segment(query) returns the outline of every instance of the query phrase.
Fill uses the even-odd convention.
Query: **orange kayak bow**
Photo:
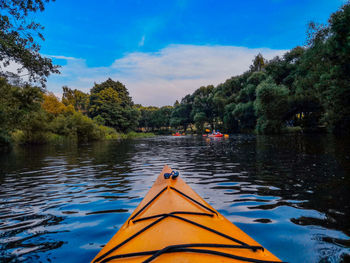
[[[109,242],[104,247],[93,260],[94,263],[109,262],[200,262],[206,263],[211,262],[253,262],[262,263],[281,262],[278,258],[264,248],[208,204],[197,194],[174,172],[166,165],[150,190],[129,218]]]

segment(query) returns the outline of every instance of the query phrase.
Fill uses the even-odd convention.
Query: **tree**
[[[301,64],[300,70],[302,77],[298,82],[305,87],[312,88],[319,98],[325,110],[323,119],[333,132],[340,133],[350,133],[350,37],[350,2],[344,5],[336,12],[331,15],[327,25],[319,26],[312,22],[309,27],[309,37],[308,41],[309,47]]]
[[[76,89],[73,90],[65,86],[61,89],[63,89],[62,103],[66,105],[66,106],[71,105],[73,106],[75,110],[83,113],[87,113],[87,109],[89,104],[89,94],[88,94]]]
[[[191,117],[192,105],[193,101],[192,100],[192,96],[188,95],[186,95],[181,101],[181,105],[180,103],[176,104],[174,108],[173,109],[170,121],[171,126],[176,127],[182,126],[184,131],[186,131],[188,126],[192,123],[193,123],[193,121]]]
[[[263,57],[261,53],[260,53],[254,58],[253,63],[250,67],[250,71],[252,72],[264,70],[262,69],[265,67],[266,61],[264,57]]]
[[[227,131],[233,132],[238,131],[238,122],[236,118],[234,117],[233,113],[236,107],[236,104],[234,103],[230,103],[225,106],[223,122],[224,122],[224,126]]]
[[[256,123],[256,116],[254,106],[254,104],[251,100],[250,102],[237,104],[235,108],[232,113],[235,118],[239,121],[239,124],[241,131],[248,130],[254,130]]]
[[[257,91],[255,105],[256,113],[258,117],[258,121],[256,129],[258,133],[277,133],[281,132],[284,122],[284,117],[287,112],[289,108],[288,101],[289,90],[285,86],[275,84],[272,79],[267,79],[258,86]]]
[[[203,133],[204,129],[204,125],[207,120],[207,118],[204,112],[199,112],[195,114],[194,119],[197,130],[201,133]]]
[[[0,148],[5,145],[9,145],[11,140],[10,138],[11,133],[18,129],[20,129],[29,140],[27,141],[37,142],[39,137],[46,131],[46,113],[42,110],[41,105],[43,98],[43,93],[39,87],[34,87],[27,85],[20,87],[11,85],[4,79],[0,77]]]
[[[29,82],[35,82],[45,86],[46,78],[52,73],[59,73],[58,66],[54,66],[51,59],[43,57],[39,52],[40,50],[40,46],[35,39],[39,38],[44,41],[42,33],[43,27],[39,24],[32,21],[28,21],[28,15],[39,11],[44,11],[44,5],[51,0],[0,0],[0,7],[1,11],[0,18],[0,76],[19,82],[19,79],[24,76],[28,77]],[[6,67],[14,63],[19,66],[17,73],[6,71]]]
[[[200,122],[197,126],[200,127],[202,124],[202,120],[204,119],[208,122],[209,122],[212,128],[214,128],[215,109],[213,101],[213,94],[214,86],[212,85],[206,86],[208,87],[203,86],[196,90],[193,94],[194,100],[193,98],[193,103],[191,115],[192,115],[195,123],[196,123],[196,120]],[[197,118],[194,117],[197,115]]]
[[[4,79],[0,77],[0,129],[9,132],[21,127],[22,123],[25,119],[29,119],[29,113],[39,111],[41,107],[41,103],[43,99],[43,94],[39,87],[33,87],[29,86],[19,87],[11,85]]]
[[[154,126],[153,115],[155,111],[159,110],[159,108],[154,106],[143,107],[142,105],[136,105],[134,106],[138,109],[139,113],[140,111],[139,128],[142,128],[146,130],[152,129],[152,131],[155,127]]]
[[[135,129],[138,125],[138,121],[140,117],[140,112],[135,108],[131,98],[126,88],[122,83],[118,81],[116,82],[109,78],[108,80],[100,84],[95,84],[91,91],[89,106],[89,116],[92,118],[97,118],[99,122],[123,132]]]
[[[305,50],[305,48],[299,46],[294,48],[288,52],[284,54],[282,58],[278,57],[278,56],[268,62],[265,67],[265,71],[278,85],[282,84],[286,86],[293,92],[295,91],[295,87],[294,82],[298,76],[299,72],[300,63],[303,57]]]
[[[43,100],[42,104],[42,108],[47,112],[52,115],[57,116],[60,114],[70,111],[71,113],[73,110],[73,108],[70,104],[68,107],[61,102],[53,93],[48,93],[43,95],[44,100]],[[69,107],[70,105],[70,109]]]

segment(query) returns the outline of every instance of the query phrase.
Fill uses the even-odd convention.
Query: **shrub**
[[[256,100],[254,104],[256,112],[258,116],[258,120],[256,128],[256,131],[261,134],[276,133],[280,133],[282,128],[284,124],[284,117],[287,112],[289,108],[288,98],[289,92],[287,88],[282,85],[277,85],[273,80],[269,79],[265,81],[258,85],[256,93]]]

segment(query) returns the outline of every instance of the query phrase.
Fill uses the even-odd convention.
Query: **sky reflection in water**
[[[119,142],[105,142],[76,146],[47,146],[24,148],[17,148],[10,154],[0,156],[0,257],[1,261],[54,262],[89,262],[125,221],[142,199],[165,164],[177,169],[189,185],[217,210],[282,259],[289,262],[340,262],[342,257],[350,251],[350,142],[329,136],[270,136],[235,135],[227,139],[207,139],[199,137],[161,137]]]

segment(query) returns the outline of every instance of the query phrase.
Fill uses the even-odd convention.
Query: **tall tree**
[[[350,36],[350,1],[344,5],[336,12],[332,14],[328,22],[328,25],[318,26],[313,23],[310,24],[309,37],[309,47],[305,55],[301,66],[301,70],[304,74],[302,83],[307,84],[306,87],[310,88],[317,93],[325,109],[324,120],[333,131],[337,133],[350,133]]]
[[[66,105],[66,106],[71,105],[73,106],[75,110],[86,114],[89,103],[89,94],[88,94],[76,89],[73,90],[65,86],[61,89],[63,89],[62,103]]]
[[[284,125],[284,117],[287,112],[289,108],[288,101],[289,90],[285,86],[281,85],[277,85],[272,79],[268,79],[259,84],[257,89],[256,96],[255,107],[258,118],[257,126],[256,128],[258,133],[280,133]]]
[[[250,71],[255,72],[255,71],[259,71],[263,70],[263,67],[264,69],[266,63],[266,59],[263,57],[261,53],[260,53],[254,58],[253,63],[250,67]]]
[[[181,104],[179,103],[175,104],[175,106],[173,109],[170,121],[170,124],[174,127],[182,126],[184,131],[186,131],[188,126],[193,122],[191,116],[192,107],[193,99],[191,95],[187,95],[181,100]]]
[[[39,11],[42,12],[46,3],[50,2],[50,0],[0,0],[0,7],[1,11],[0,18],[0,76],[5,77],[13,81],[19,82],[23,77],[27,78],[29,82],[35,82],[45,86],[46,78],[52,73],[59,73],[58,66],[54,66],[51,59],[43,57],[39,52],[40,48],[37,39],[45,40],[42,34],[43,27],[38,23],[32,21],[27,17],[31,14]],[[17,72],[13,72],[7,71],[7,67],[12,64],[18,66]]]
[[[131,98],[126,87],[122,83],[118,81],[116,82],[109,78],[108,80],[100,84],[95,84],[91,91],[89,106],[89,116],[96,119],[101,123],[114,128],[120,131],[134,130],[137,127],[140,116],[140,112],[135,108]]]

